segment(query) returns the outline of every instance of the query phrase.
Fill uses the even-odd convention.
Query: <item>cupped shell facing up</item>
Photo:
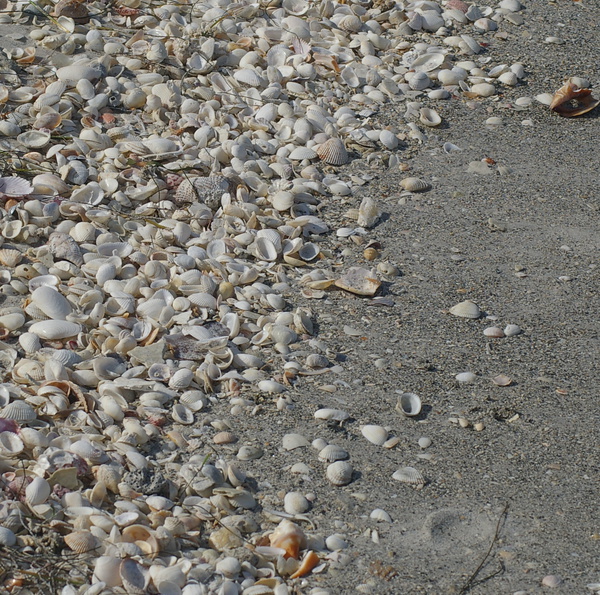
[[[593,98],[591,89],[580,89],[570,78],[554,95],[549,106],[551,110],[564,117],[574,117],[582,115],[591,111],[600,104],[600,99]]]

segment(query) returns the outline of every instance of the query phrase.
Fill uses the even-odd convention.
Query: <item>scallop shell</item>
[[[343,142],[340,138],[333,137],[321,144],[316,150],[318,157],[324,162],[330,165],[339,166],[346,164],[349,160],[348,153]]]
[[[324,447],[319,451],[318,456],[320,461],[329,463],[348,459],[349,455],[347,451],[342,447],[338,445],[334,444],[329,444]]]
[[[41,343],[39,337],[33,333],[27,332],[19,335],[19,343],[27,355],[28,354],[32,354],[38,351],[41,347]]]
[[[459,317],[471,319],[478,319],[481,315],[481,311],[477,304],[470,300],[466,300],[459,303],[449,309],[449,312],[453,315]]]
[[[294,160],[311,160],[319,157],[316,151],[308,147],[304,146],[297,146],[289,155],[289,159]]]
[[[401,187],[407,191],[413,193],[426,191],[431,187],[429,183],[419,178],[415,177],[410,177],[403,179],[400,183]]]
[[[416,394],[407,392],[402,394],[398,399],[397,410],[409,417],[417,416],[420,412],[422,407],[421,399]]]
[[[37,415],[33,407],[28,403],[24,401],[13,401],[3,408],[0,413],[0,417],[13,420],[19,423],[26,423],[36,419]]]
[[[100,547],[100,542],[97,537],[88,531],[78,531],[65,535],[64,539],[65,543],[70,549],[78,554],[90,553]]]
[[[336,486],[343,486],[348,484],[352,481],[353,469],[351,464],[346,461],[337,461],[328,465],[326,472],[327,477],[330,482],[331,483]]]
[[[388,437],[388,431],[384,427],[376,425],[366,425],[361,428],[361,432],[364,437],[371,443],[379,446],[383,445],[386,441]]]
[[[7,267],[15,267],[21,262],[23,255],[19,250],[13,248],[3,247],[0,251],[0,264]]]
[[[404,467],[397,470],[392,476],[392,478],[398,481],[409,484],[414,487],[419,488],[425,485],[425,480],[422,474],[416,469],[412,467]]]

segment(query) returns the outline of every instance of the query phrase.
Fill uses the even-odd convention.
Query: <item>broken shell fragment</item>
[[[576,86],[570,78],[554,95],[549,106],[551,110],[564,117],[573,117],[585,114],[591,111],[600,104],[600,99],[593,98],[591,89],[581,89]]]
[[[381,284],[373,272],[361,267],[351,267],[344,275],[335,281],[336,286],[344,290],[357,295],[366,296],[374,296]]]

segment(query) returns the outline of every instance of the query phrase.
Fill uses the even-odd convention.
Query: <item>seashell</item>
[[[401,187],[407,191],[413,193],[426,191],[431,188],[430,184],[423,180],[419,178],[413,177],[409,177],[404,179],[400,183]]]
[[[389,130],[383,129],[380,133],[379,137],[379,141],[386,149],[393,150],[397,148],[399,144],[398,136]]]
[[[230,187],[229,180],[220,175],[213,175],[206,177],[200,177],[189,179],[185,179],[177,188],[174,198],[174,202],[178,205],[182,205],[200,202],[205,204],[212,210],[218,209],[221,205],[221,199],[224,193],[229,191]]]
[[[0,545],[7,547],[14,547],[17,541],[17,538],[15,534],[11,529],[4,527],[0,527]]]
[[[180,403],[173,406],[172,413],[173,420],[178,423],[185,425],[189,425],[194,423],[194,413],[188,408],[184,405]]]
[[[353,469],[351,464],[346,461],[337,461],[328,465],[326,472],[327,478],[334,486],[344,486],[348,484],[352,481]]]
[[[298,492],[288,492],[284,498],[284,510],[289,514],[295,515],[304,513],[310,509],[311,505],[309,501],[302,493]]]
[[[506,375],[502,374],[500,374],[492,378],[492,381],[495,385],[504,387],[506,386],[510,386],[513,382],[511,378]]]
[[[37,149],[45,147],[50,141],[51,137],[50,132],[46,132],[41,130],[31,130],[22,133],[17,136],[17,141],[24,145],[28,148],[33,149]]]
[[[361,432],[364,437],[371,443],[379,446],[383,445],[386,441],[388,437],[388,431],[384,427],[376,425],[366,425],[361,428]]]
[[[347,32],[356,33],[361,30],[363,24],[360,18],[354,14],[349,14],[339,19],[338,24],[339,28]]]
[[[37,335],[42,339],[49,340],[62,339],[75,336],[82,331],[81,325],[63,320],[46,320],[35,323],[29,328],[29,332]]]
[[[90,553],[99,548],[101,544],[97,537],[88,531],[75,531],[77,532],[70,533],[64,536],[65,544],[73,551],[78,554]]]
[[[242,568],[240,563],[236,557],[228,556],[219,561],[215,566],[215,570],[219,573],[228,578],[231,579],[237,576],[240,572]]]
[[[391,524],[392,520],[389,514],[384,510],[379,508],[375,508],[370,514],[370,518],[379,522],[387,522]]]
[[[373,296],[377,291],[381,284],[373,272],[361,267],[351,267],[344,275],[335,281],[336,286],[349,292],[357,295],[366,296]]]
[[[314,150],[308,147],[304,146],[298,146],[288,155],[289,159],[302,161],[315,159],[319,157],[318,153]]]
[[[560,586],[563,582],[562,578],[557,575],[547,575],[542,578],[541,583],[542,586],[550,588],[555,588]]]
[[[553,111],[564,117],[575,117],[587,113],[591,111],[600,104],[600,99],[595,99],[591,94],[591,89],[586,88],[582,89],[578,88],[571,78],[554,94],[549,107]]]
[[[258,383],[258,389],[263,392],[274,394],[279,394],[284,392],[288,389],[282,384],[271,380],[263,380]]]
[[[285,551],[285,558],[292,558],[297,559],[299,555],[300,549],[306,548],[306,537],[300,526],[284,518],[269,537],[271,547],[279,548]]]
[[[227,431],[217,432],[213,438],[213,443],[220,445],[227,444],[231,444],[236,443],[238,439],[236,435]]]
[[[464,372],[456,375],[455,378],[458,382],[463,383],[470,383],[475,381],[476,380],[476,376],[474,373],[470,372]]]
[[[9,331],[15,331],[22,327],[25,323],[25,317],[23,313],[19,312],[14,312],[3,315],[0,315],[0,328],[5,329]]]
[[[169,387],[176,390],[187,389],[193,380],[194,375],[192,371],[186,368],[182,368],[176,371],[171,377],[169,381]]]
[[[412,393],[404,393],[398,398],[398,402],[396,408],[398,411],[409,417],[417,416],[420,412],[422,407],[421,400],[416,394]]]
[[[31,483],[25,488],[25,501],[31,506],[36,506],[45,503],[51,492],[51,486],[43,477],[35,477]]]
[[[504,335],[507,337],[514,336],[520,334],[522,331],[520,327],[518,325],[514,324],[508,324],[504,329]]]
[[[19,436],[11,431],[2,431],[0,434],[0,451],[6,456],[11,456],[16,455],[24,451],[24,446],[23,442]]]
[[[290,579],[299,578],[305,576],[320,564],[320,559],[314,551],[311,550],[306,553],[301,562],[299,567],[294,573],[290,575]]]
[[[96,559],[94,565],[94,575],[97,580],[103,582],[107,588],[119,587],[122,583],[120,572],[121,558],[110,556],[101,556]]]
[[[329,408],[323,408],[318,410],[314,413],[314,417],[317,419],[329,421],[336,421],[341,422],[346,420],[350,417],[348,413],[342,410],[335,409]]]
[[[19,423],[26,423],[34,420],[37,416],[33,407],[28,403],[24,401],[12,401],[1,410],[0,417],[13,420]]]
[[[328,367],[330,362],[324,355],[320,354],[310,354],[306,359],[306,363],[307,367],[314,369],[320,369]]]
[[[21,262],[23,255],[19,250],[6,247],[0,248],[0,264],[7,267],[15,267]]]
[[[41,348],[41,344],[40,340],[38,336],[29,332],[25,332],[27,333],[22,333],[19,337],[19,343],[27,355],[28,354],[32,354],[36,352]]]
[[[504,332],[501,328],[497,327],[487,327],[487,328],[483,330],[483,332],[484,336],[492,338],[501,338],[505,336]]]
[[[31,296],[32,301],[45,315],[54,320],[66,320],[67,316],[72,313],[73,309],[69,301],[55,289],[46,285],[44,285],[34,290]],[[72,336],[78,333],[74,333],[66,336]],[[40,334],[33,331],[29,331],[35,334]],[[42,335],[42,338],[49,338]]]
[[[343,460],[347,460],[349,456],[348,452],[340,446],[335,444],[329,444],[322,448],[318,453],[318,457],[321,462],[327,462],[329,463]]]
[[[346,164],[349,160],[349,156],[342,140],[336,137],[332,137],[320,145],[316,150],[318,157],[324,162],[330,165],[339,166]]]
[[[75,240],[67,234],[59,232],[55,232],[50,235],[47,245],[54,257],[55,261],[62,260],[66,260],[78,266],[83,265],[83,258],[81,249]]]
[[[478,319],[481,315],[481,311],[477,304],[476,304],[470,300],[466,300],[459,303],[449,309],[449,313],[455,316],[464,318],[473,319]]]
[[[381,217],[381,212],[376,203],[371,197],[365,197],[361,202],[358,211],[358,219],[357,221],[359,226],[369,229],[375,226]]]
[[[442,120],[438,113],[434,110],[430,108],[421,108],[419,114],[420,112],[419,121],[426,126],[431,127],[435,127],[441,124]]]
[[[150,579],[149,571],[143,566],[131,558],[127,558],[121,561],[119,569],[119,573],[123,587],[124,587],[127,593],[134,595],[142,595],[147,592],[147,587],[149,583]]]
[[[422,488],[425,484],[425,480],[422,474],[416,469],[412,467],[404,467],[397,470],[391,477],[396,480],[401,482],[406,483],[417,489]]]
[[[140,524],[132,524],[123,528],[121,532],[123,542],[128,543],[132,543],[136,545],[147,555],[154,556],[159,553],[160,549],[158,542],[154,533],[150,528]]]

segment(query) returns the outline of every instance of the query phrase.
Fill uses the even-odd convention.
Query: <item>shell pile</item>
[[[295,491],[286,495],[281,512],[259,508],[251,461],[265,454],[258,444],[239,443],[231,422],[208,414],[226,402],[233,420],[267,409],[276,414],[291,406],[291,389],[298,374],[319,374],[329,367],[324,344],[313,339],[315,314],[295,297],[316,298],[332,287],[371,298],[396,267],[382,262],[377,272],[359,268],[338,275],[314,265],[325,256],[321,244],[331,227],[319,217],[320,202],[353,195],[353,182],[335,169],[357,158],[378,159],[394,168],[401,139],[417,144],[442,118],[420,100],[443,100],[454,95],[485,98],[525,76],[521,64],[489,67],[472,59],[483,50],[478,39],[504,22],[522,21],[517,0],[503,0],[495,10],[456,0],[365,0],[354,2],[287,0],[234,4],[218,0],[160,5],[131,0],[108,3],[64,0],[11,3],[1,22],[33,22],[30,47],[6,50],[9,58],[0,75],[0,147],[3,152],[0,225],[1,328],[0,453],[3,498],[0,505],[1,545],[33,548],[23,534],[29,518],[45,524],[61,546],[90,561],[91,570],[78,593],[162,593],[192,595],[208,593],[288,594],[290,581],[326,568],[345,545],[335,534],[324,541],[292,522],[309,522],[310,500]],[[353,482],[353,470],[342,447],[319,442],[319,458],[333,487]],[[349,239],[375,225],[381,215],[376,203],[369,198],[356,213],[358,227],[338,229],[334,236]],[[387,102],[406,102],[405,121],[394,128],[377,128],[370,118]],[[392,448],[387,429],[369,425],[362,430],[369,443]],[[315,418],[341,424],[350,416],[330,408]],[[427,181],[409,177],[402,186],[410,193],[428,190]],[[425,479],[405,469],[394,478],[422,486]],[[381,510],[373,518],[390,522],[390,515]],[[290,450],[302,445],[289,438]]]

